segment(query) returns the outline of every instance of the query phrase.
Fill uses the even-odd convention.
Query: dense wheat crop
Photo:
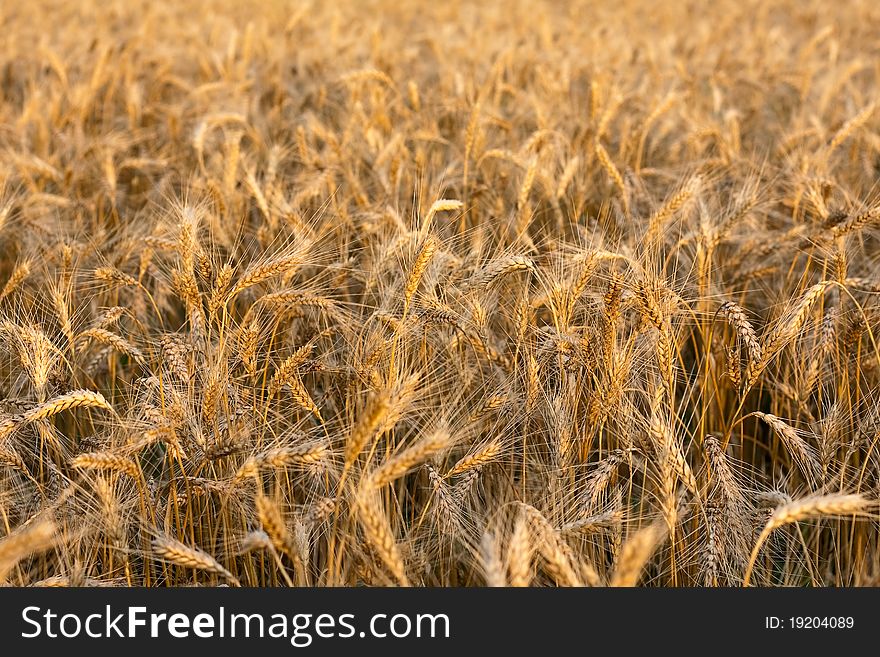
[[[744,585],[856,586],[880,582],[880,345],[880,107],[880,6],[870,2],[418,2],[35,1],[2,3],[0,65],[0,582],[15,585]]]

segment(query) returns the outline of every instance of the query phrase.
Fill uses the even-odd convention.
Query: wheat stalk
[[[417,465],[421,463],[431,456],[449,447],[451,443],[451,437],[449,433],[441,430],[436,432],[387,460],[365,478],[364,485],[377,488],[387,485],[404,475]]]
[[[160,537],[153,540],[152,546],[155,554],[160,558],[180,566],[204,571],[220,575],[235,586],[240,586],[239,580],[234,576],[215,559],[204,551],[184,544],[174,539],[167,537]]]
[[[139,469],[136,463],[129,459],[119,455],[109,452],[92,452],[81,454],[73,458],[70,462],[71,467],[79,469],[102,470],[107,470],[121,472],[135,479],[139,478]]]
[[[636,585],[646,564],[656,550],[664,536],[663,526],[652,524],[641,529],[628,538],[624,543],[610,582],[611,587],[632,587]]]
[[[410,585],[404,562],[401,556],[389,522],[375,494],[366,488],[360,488],[357,495],[356,500],[358,516],[366,538],[378,555],[388,570],[394,577],[399,585],[406,587]]]
[[[54,398],[24,413],[24,421],[31,422],[46,419],[63,412],[77,408],[100,408],[113,412],[112,408],[105,398],[100,393],[82,389],[73,391]]]
[[[863,496],[854,494],[832,494],[808,497],[785,504],[776,508],[770,517],[758,538],[750,556],[743,579],[743,586],[748,588],[752,572],[761,547],[774,530],[785,525],[813,518],[837,516],[857,516],[865,514],[868,508],[874,504]]]
[[[0,584],[5,583],[9,573],[19,561],[32,554],[42,552],[50,548],[55,544],[58,528],[54,522],[46,518],[39,518],[30,522],[24,527],[0,540]]]
[[[408,308],[413,297],[418,288],[420,282],[437,249],[436,241],[432,237],[428,237],[421,248],[414,261],[412,269],[406,282],[404,290],[404,300],[405,308]]]

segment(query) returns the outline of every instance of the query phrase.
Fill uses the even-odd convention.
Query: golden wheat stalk
[[[426,236],[432,225],[434,217],[441,212],[453,212],[461,209],[465,206],[462,201],[454,199],[439,199],[430,206],[429,210],[422,223],[421,233]]]
[[[99,267],[94,273],[95,278],[109,285],[127,287],[139,287],[140,283],[133,277],[113,267]]]
[[[613,162],[607,151],[597,139],[594,143],[594,152],[600,164],[619,191],[625,215],[629,213],[629,201],[625,182],[620,172]]]
[[[813,518],[840,516],[860,516],[865,514],[869,508],[877,504],[860,495],[856,494],[830,494],[813,496],[790,502],[776,508],[763,529],[756,542],[749,559],[743,578],[743,586],[748,588],[754,567],[761,547],[774,530],[785,525]]]
[[[271,449],[260,453],[254,456],[259,466],[280,469],[294,464],[305,465],[314,465],[322,463],[328,457],[328,449],[326,445],[321,443],[309,443],[297,446],[288,446]]]
[[[476,285],[489,288],[498,283],[502,278],[515,273],[526,271],[532,273],[536,272],[537,268],[533,260],[525,256],[511,256],[497,260],[492,263],[476,276]]]
[[[236,284],[225,296],[225,303],[229,302],[242,292],[262,282],[279,275],[288,273],[303,263],[303,249],[297,248],[293,252],[277,256],[265,262],[253,266],[246,270]]]
[[[112,408],[105,398],[97,392],[82,389],[73,391],[54,398],[24,413],[25,422],[33,422],[49,418],[59,413],[77,408],[100,408],[113,412]]]
[[[795,429],[780,418],[768,413],[757,412],[753,414],[768,424],[773,430],[775,434],[781,438],[783,443],[791,454],[807,480],[810,484],[814,484],[821,473],[821,465],[813,448],[808,445]]]
[[[29,261],[23,261],[16,266],[6,283],[0,292],[0,301],[11,295],[31,273],[31,266]]]
[[[214,558],[205,552],[197,548],[188,546],[172,538],[166,537],[159,537],[153,540],[152,546],[154,554],[160,558],[180,566],[204,571],[224,577],[227,581],[235,586],[240,586],[239,580],[228,570],[224,567]]]
[[[10,571],[20,561],[29,555],[45,551],[53,546],[56,542],[57,530],[56,524],[52,520],[45,518],[37,518],[15,532],[0,540],[0,584],[4,584]]]
[[[377,496],[373,489],[361,487],[358,491],[356,498],[356,506],[359,520],[364,532],[365,537],[399,585],[406,587],[410,585],[404,562],[392,532],[392,528]]]
[[[839,130],[834,135],[828,144],[827,151],[829,154],[834,152],[846,139],[861,127],[871,118],[876,108],[876,103],[872,102],[843,124]]]
[[[286,382],[297,374],[301,366],[306,362],[315,347],[314,343],[309,342],[295,350],[293,354],[284,360],[278,367],[269,384],[268,388],[270,396],[274,395]]]
[[[624,543],[610,581],[611,587],[632,587],[636,585],[646,564],[654,553],[665,535],[665,523],[660,525],[654,523],[641,529],[627,539]]]
[[[487,532],[483,535],[480,545],[480,561],[485,577],[486,585],[492,587],[507,587],[507,581],[505,569],[501,555],[499,541],[495,535]]]
[[[735,330],[737,334],[747,348],[751,362],[757,362],[761,361],[762,355],[762,349],[758,336],[751,323],[748,319],[744,310],[737,304],[733,302],[726,302],[720,307],[718,312],[728,319],[729,323]]]
[[[408,308],[410,303],[418,288],[420,282],[437,249],[437,244],[435,240],[429,236],[424,243],[416,257],[411,271],[404,287],[404,302],[405,308]]]
[[[648,221],[648,227],[646,233],[646,240],[650,241],[656,239],[663,231],[670,219],[692,199],[699,191],[704,182],[701,175],[697,174],[688,179],[686,183],[663,204],[657,211],[652,214]]]
[[[527,518],[521,513],[517,518],[507,548],[507,554],[506,558],[509,584],[513,587],[528,587],[533,577],[532,566],[533,548]]]
[[[144,355],[139,349],[119,335],[102,328],[91,328],[79,334],[76,339],[94,339],[102,343],[112,346],[114,349],[130,356],[139,364],[143,365],[145,361]]]
[[[440,430],[435,432],[412,446],[395,455],[383,463],[375,470],[367,475],[364,481],[364,485],[374,488],[380,488],[403,476],[414,467],[433,455],[449,447],[452,441],[449,432]]]
[[[139,469],[136,463],[130,459],[124,457],[110,452],[93,452],[81,454],[73,458],[70,462],[71,467],[78,469],[95,470],[105,470],[121,472],[133,478],[137,479],[139,475]]]
[[[387,395],[378,395],[369,400],[365,411],[357,420],[347,438],[345,452],[345,462],[348,466],[355,461],[362,451],[365,445],[386,422],[391,410],[391,401]]]
[[[796,336],[809,316],[813,306],[829,287],[835,285],[836,281],[826,280],[813,285],[805,291],[791,309],[779,322],[763,341],[761,348],[761,359],[756,362],[750,362],[746,371],[746,387],[751,388],[773,357],[782,350],[785,345]]]
[[[528,520],[531,533],[536,539],[537,550],[543,559],[547,571],[557,583],[566,586],[583,586],[582,576],[575,570],[572,552],[553,526],[540,511],[525,503],[518,503],[524,516]],[[588,575],[590,585],[598,585],[598,577],[591,566],[581,570]]]
[[[459,475],[468,471],[481,468],[497,459],[500,455],[503,449],[503,445],[500,439],[496,438],[460,459],[442,476],[445,479]]]
[[[286,382],[290,390],[294,401],[300,406],[317,417],[319,421],[324,422],[317,404],[314,401],[303,383],[301,378],[297,377],[293,377]]]

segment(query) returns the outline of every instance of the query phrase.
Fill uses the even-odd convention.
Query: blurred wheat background
[[[879,5],[869,1],[685,2],[286,2],[38,1],[3,3],[0,14],[0,579],[8,585],[479,586],[659,585],[670,586],[860,586],[880,583],[877,506],[880,489],[880,230]]]

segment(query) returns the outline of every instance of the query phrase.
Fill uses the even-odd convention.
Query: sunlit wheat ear
[[[294,465],[305,465],[312,466],[321,464],[327,459],[329,450],[325,444],[319,443],[307,443],[300,445],[275,448],[259,453],[254,457],[259,466],[279,469]]]
[[[54,522],[45,518],[38,518],[24,527],[0,540],[0,584],[5,583],[10,571],[14,568],[17,563],[29,555],[42,552],[52,547],[56,540],[57,528]]]
[[[479,469],[499,458],[503,448],[501,440],[496,438],[463,457],[452,466],[443,476],[447,478],[453,477],[470,471]]]
[[[31,273],[31,263],[28,261],[23,261],[16,266],[0,292],[0,302],[12,295]]]
[[[473,106],[464,136],[464,155],[462,179],[462,187],[466,192],[468,189],[470,163],[479,129],[481,109],[482,109],[481,102],[477,101]],[[464,222],[461,226],[462,232],[464,228]]]
[[[755,416],[766,422],[781,439],[786,448],[810,485],[815,485],[821,475],[821,466],[815,449],[806,443],[796,430],[781,419],[771,414],[756,412]]]
[[[720,441],[715,436],[707,435],[703,441],[708,463],[708,475],[713,483],[719,488],[723,497],[726,501],[741,498],[742,494],[737,483],[735,475],[726,455],[722,449]]]
[[[137,287],[141,284],[134,277],[113,267],[102,267],[95,270],[94,274],[95,278],[111,286],[133,287]]]
[[[281,511],[276,502],[260,493],[255,497],[255,503],[259,520],[275,551],[279,554],[286,554],[293,562],[298,584],[305,585],[307,576],[305,564],[292,536],[289,531]]]
[[[808,497],[785,504],[776,508],[760,534],[753,549],[744,575],[743,586],[749,586],[755,563],[762,546],[774,530],[785,525],[808,519],[824,517],[849,516],[864,516],[870,508],[875,507],[877,503],[857,494],[832,494]]]
[[[262,282],[279,275],[286,274],[302,265],[304,257],[309,245],[307,243],[266,261],[255,265],[243,272],[241,277],[225,296],[225,302],[229,302],[242,292]]]
[[[190,356],[193,348],[179,335],[173,334],[167,334],[162,336],[160,340],[161,352],[165,365],[169,371],[183,381],[189,381],[190,377]]]
[[[230,583],[236,586],[240,586],[239,580],[234,576],[215,559],[204,551],[184,544],[174,539],[166,537],[159,537],[154,540],[152,545],[154,554],[158,557],[179,566],[201,570],[222,576]]]
[[[507,582],[505,567],[501,555],[501,549],[500,542],[495,534],[487,532],[483,536],[480,543],[480,561],[484,574],[486,585],[492,587],[507,587]]]
[[[627,538],[623,545],[610,581],[610,585],[616,587],[631,587],[637,584],[644,568],[665,536],[665,524],[655,523],[641,529]]]
[[[24,417],[20,415],[11,415],[3,417],[0,421],[0,440],[4,440],[8,436],[12,435],[15,430],[25,422]]]
[[[695,495],[699,494],[697,481],[689,464],[673,433],[663,408],[661,393],[659,389],[652,404],[650,423],[648,433],[658,457],[664,459],[679,480],[686,486],[688,490]]]
[[[0,447],[0,465],[7,467],[22,474],[39,487],[39,482],[34,478],[25,462],[16,452]],[[0,425],[0,440],[2,440],[5,436],[3,427]]]
[[[105,310],[94,319],[92,328],[104,329],[116,323],[126,312],[126,308],[122,306],[113,306]]]
[[[568,160],[559,178],[555,194],[557,199],[562,199],[575,176],[579,171],[581,161],[579,156],[574,156]]]
[[[77,339],[93,339],[97,341],[111,346],[118,351],[122,353],[130,356],[139,364],[143,365],[145,362],[144,354],[135,346],[120,336],[110,331],[100,328],[93,328],[82,332],[77,337]]]
[[[139,469],[136,463],[130,459],[124,457],[110,452],[93,452],[91,453],[84,453],[77,456],[70,461],[71,467],[83,470],[92,470],[121,472],[135,479],[139,478]]]
[[[410,303],[418,288],[420,282],[437,249],[437,245],[435,240],[429,236],[425,241],[417,255],[404,288],[404,305],[408,308]]]
[[[723,524],[723,510],[716,500],[711,499],[706,502],[706,550],[704,555],[706,571],[706,586],[718,586],[721,578],[721,567],[724,557],[723,535],[724,531]]]
[[[430,230],[436,215],[442,212],[454,212],[462,209],[464,205],[462,201],[454,199],[439,199],[432,204],[422,223],[421,232],[426,235]]]
[[[294,353],[283,361],[278,367],[269,384],[268,392],[271,396],[277,393],[285,383],[294,377],[299,373],[300,369],[306,362],[314,349],[314,343],[308,343],[296,349]]]
[[[242,538],[239,545],[238,554],[245,554],[253,551],[264,550],[271,550],[273,547],[271,540],[265,531],[251,531]]]
[[[834,135],[828,144],[827,151],[831,155],[846,139],[860,128],[871,118],[876,108],[876,103],[872,102],[865,107],[845,123],[841,127]]]
[[[659,330],[663,330],[665,319],[663,309],[661,308],[657,297],[655,285],[650,285],[643,280],[639,280],[636,284],[635,291],[636,298],[641,308],[643,315]]]
[[[216,316],[222,307],[228,293],[235,270],[230,264],[224,264],[217,273],[208,300],[208,310],[211,316]]]
[[[775,355],[791,340],[796,337],[806,321],[815,303],[821,298],[828,288],[835,284],[835,281],[827,280],[818,283],[807,289],[794,305],[762,342],[762,358],[756,362],[750,362],[746,372],[746,386],[751,387]]]
[[[384,461],[380,466],[365,477],[363,484],[378,488],[387,485],[406,474],[417,465],[423,462],[431,456],[449,447],[453,439],[448,432],[440,430],[429,435],[410,447]]]
[[[646,241],[653,241],[662,233],[670,219],[692,199],[699,192],[703,182],[703,177],[698,174],[693,176],[654,213],[649,218],[647,231],[645,237]]]
[[[762,357],[762,350],[760,342],[756,332],[751,323],[748,319],[745,312],[740,306],[733,302],[725,302],[719,309],[718,313],[725,317],[734,329],[739,337],[745,345],[749,354],[750,362],[755,363],[760,362]]]
[[[535,273],[537,268],[533,260],[524,256],[511,256],[492,263],[478,274],[474,281],[475,285],[488,288],[498,284],[503,277],[520,272],[526,272]]]
[[[614,480],[621,464],[625,462],[626,453],[621,450],[616,450],[596,464],[585,484],[584,498],[590,511],[597,508],[599,503]]]
[[[527,210],[529,197],[534,184],[538,166],[538,161],[537,157],[532,157],[526,169],[516,200],[515,209],[518,215],[516,228],[518,233],[523,234],[528,227],[528,224],[531,218]]]
[[[298,376],[291,376],[284,381],[288,388],[295,403],[302,408],[316,416],[319,421],[323,422],[320,410],[303,383],[302,379]]]
[[[389,572],[400,586],[408,587],[410,584],[405,565],[392,531],[391,526],[378,495],[373,488],[360,487],[357,492],[355,501],[359,521],[368,542]]]
[[[113,409],[101,393],[87,390],[76,390],[52,399],[24,413],[24,420],[30,422],[46,419],[63,412],[77,408],[99,408],[113,412]]]
[[[523,503],[519,503],[523,516],[528,520],[531,534],[535,539],[536,549],[543,559],[547,571],[558,584],[565,586],[583,586],[584,582],[581,574],[575,570],[575,561],[573,552],[549,521],[536,508]],[[590,564],[580,564],[582,573],[586,575],[587,581],[590,585],[599,585],[599,577]]]
[[[13,327],[9,330],[18,338],[18,351],[21,362],[39,394],[41,402],[51,373],[55,367],[61,355],[58,349],[40,328],[29,326],[27,327]]]
[[[561,526],[559,530],[561,534],[570,535],[588,535],[600,533],[612,529],[623,521],[624,515],[621,510],[613,510],[590,516],[585,517]]]
[[[457,490],[452,489],[431,464],[426,464],[425,467],[432,490],[431,505],[431,511],[435,514],[434,518],[443,533],[444,541],[461,535],[463,527],[463,516],[460,504],[460,498],[456,496]]]
[[[386,421],[391,409],[391,401],[387,395],[382,394],[373,397],[368,401],[366,409],[357,419],[347,438],[345,450],[345,461],[347,465],[354,462],[367,444]]]
[[[99,476],[94,478],[94,488],[101,503],[104,519],[104,531],[111,544],[116,548],[121,548],[124,543],[126,530],[121,518],[119,498],[115,492],[115,488],[108,477]]]
[[[880,222],[880,204],[876,204],[866,210],[850,216],[840,223],[833,226],[831,230],[834,237],[839,238],[858,231]]]
[[[517,518],[507,546],[506,559],[509,585],[513,587],[526,587],[530,585],[533,576],[532,565],[533,548],[527,518],[521,513]]]
[[[610,156],[598,139],[594,143],[594,150],[596,157],[608,176],[617,188],[621,198],[623,209],[625,214],[629,214],[629,201],[625,182],[620,172],[612,160]]]

